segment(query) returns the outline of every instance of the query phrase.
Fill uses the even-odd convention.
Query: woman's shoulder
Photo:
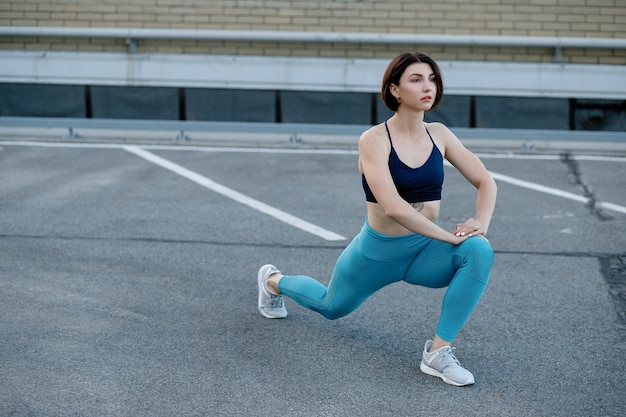
[[[426,128],[431,136],[439,145],[444,147],[444,148],[452,143],[458,142],[458,139],[454,133],[446,126],[442,123],[438,122],[432,122],[428,123],[425,123]]]
[[[385,125],[384,123],[380,123],[378,124],[373,126],[366,130],[361,134],[361,138],[371,139],[383,137],[386,137],[386,130]]]
[[[384,123],[382,123],[371,127],[362,133],[359,139],[359,145],[368,144],[375,144],[380,145],[388,142],[386,130]]]
[[[383,123],[373,126],[362,133],[359,139],[358,145],[359,149],[359,154],[362,156],[366,154],[371,155],[388,155],[390,150],[390,143],[387,137],[386,129]]]
[[[433,133],[437,133],[441,135],[447,135],[452,134],[452,133],[447,126],[440,122],[426,122],[428,123],[424,123],[424,124],[429,131],[429,132]]]

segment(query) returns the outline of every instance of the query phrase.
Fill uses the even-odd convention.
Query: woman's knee
[[[318,312],[327,319],[330,320],[336,320],[343,317],[347,315],[349,313],[345,313],[331,309],[325,309],[327,310],[320,311]]]
[[[487,240],[480,237],[472,237],[461,244],[466,248],[466,253],[463,255],[464,261],[471,270],[470,276],[486,285],[488,281],[494,258],[494,253],[490,244]]]
[[[336,320],[340,318],[344,317],[348,315],[354,311],[363,303],[364,299],[358,298],[353,298],[349,300],[343,300],[340,302],[337,300],[332,300],[336,302],[332,302],[324,308],[317,311],[321,314],[326,318],[330,320]]]
[[[461,245],[461,247],[469,248],[471,256],[479,258],[483,261],[493,261],[494,254],[493,249],[491,245],[486,239],[479,236],[474,236],[464,241]]]

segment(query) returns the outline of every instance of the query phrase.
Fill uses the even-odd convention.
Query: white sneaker
[[[433,352],[429,352],[434,341],[428,340],[425,345],[420,366],[420,370],[427,374],[441,378],[446,383],[457,386],[462,386],[474,384],[474,378],[471,372],[462,367],[453,353],[454,348],[449,346],[445,346]]]
[[[284,296],[271,293],[267,287],[267,281],[272,274],[281,272],[276,267],[270,264],[266,264],[261,267],[258,272],[258,307],[259,311],[264,317],[272,319],[277,318],[287,318],[287,311],[284,305]]]

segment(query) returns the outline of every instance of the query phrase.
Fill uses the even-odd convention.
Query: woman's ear
[[[399,98],[398,88],[394,83],[390,84],[389,89],[390,93],[397,99]]]

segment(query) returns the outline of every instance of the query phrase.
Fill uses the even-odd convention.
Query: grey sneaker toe
[[[446,383],[456,386],[463,386],[470,385],[475,383],[474,378],[471,372],[461,366],[460,363],[453,353],[454,348],[447,346],[440,348],[433,352],[429,352],[433,342],[429,340],[425,345],[420,366],[420,370],[427,374],[441,378]]]

